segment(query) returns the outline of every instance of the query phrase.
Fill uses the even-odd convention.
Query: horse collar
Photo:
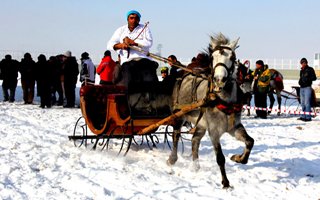
[[[216,107],[221,111],[228,115],[232,114],[233,113],[238,113],[242,111],[243,104],[239,103],[236,104],[232,103],[228,103],[220,99],[218,99]]]

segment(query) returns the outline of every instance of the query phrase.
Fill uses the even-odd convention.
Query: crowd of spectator
[[[53,105],[61,106],[71,108],[75,107],[75,93],[76,85],[79,73],[79,65],[76,59],[69,50],[63,54],[55,56],[51,56],[48,58],[42,54],[38,56],[36,61],[33,59],[30,53],[25,53],[23,58],[19,61],[13,59],[11,55],[7,55],[0,61],[0,80],[2,80],[3,101],[12,103],[15,102],[16,90],[18,81],[21,81],[24,104],[33,104],[35,95],[40,96],[40,108],[49,108]],[[85,59],[89,59],[88,54]],[[19,77],[20,72],[20,79]]]

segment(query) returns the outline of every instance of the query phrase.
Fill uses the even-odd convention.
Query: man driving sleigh
[[[152,35],[147,23],[144,25],[139,23],[141,18],[141,14],[135,10],[131,10],[126,14],[127,24],[118,28],[114,33],[108,43],[107,48],[110,50],[115,50],[120,57],[121,67],[119,77],[115,77],[116,79],[115,83],[117,84],[126,86],[131,92],[138,89],[141,89],[142,83],[144,88],[149,85],[151,90],[151,86],[158,81],[156,70],[159,64],[151,60],[144,54],[136,50],[130,49],[130,46],[134,46],[138,47],[147,52],[148,52],[151,47],[153,43]]]

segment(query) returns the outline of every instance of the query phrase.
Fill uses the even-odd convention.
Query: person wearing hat
[[[137,46],[143,50],[148,52],[152,46],[153,42],[153,38],[150,30],[147,25],[140,24],[141,15],[138,11],[134,10],[130,10],[126,15],[127,24],[117,29],[112,36],[107,45],[107,49],[111,51],[116,51],[120,57],[121,65],[122,84],[128,87],[130,81],[131,86],[133,85],[131,83],[152,82],[158,81],[156,71],[158,64],[150,59],[150,58],[143,53],[129,48],[129,46]],[[144,75],[148,74],[148,76]]]
[[[64,92],[65,94],[66,102],[63,106],[63,107],[68,108],[74,108],[75,106],[75,90],[77,81],[77,77],[79,73],[79,69],[78,64],[76,58],[72,55],[70,51],[67,51],[62,57],[62,69],[63,79],[62,83]]]
[[[256,68],[254,72],[253,71],[254,83],[253,89],[255,106],[259,108],[267,109],[267,95],[270,89],[269,85],[271,78],[270,72],[262,60],[258,60],[257,62],[256,60]],[[265,110],[256,110],[256,118],[260,118],[265,119],[267,118],[267,111]]]
[[[104,56],[97,68],[97,72],[100,76],[100,84],[107,85],[112,85],[113,83],[113,75],[116,65],[115,61],[113,60],[111,56],[111,53],[108,49],[106,52],[105,50]]]
[[[301,65],[299,82],[298,82],[300,86],[300,100],[303,113],[304,112],[311,112],[312,92],[312,87],[311,89],[312,81],[316,80],[317,78],[314,69],[308,65],[308,62],[306,58],[302,58],[300,62]],[[299,120],[306,121],[311,121],[311,115],[309,114],[302,114],[300,118],[298,118]]]
[[[165,79],[168,75],[168,71],[169,71],[168,67],[162,67],[161,70],[161,75],[162,79]]]
[[[85,52],[81,54],[81,65],[80,78],[80,82],[84,83],[82,84],[90,83],[94,84],[95,82],[95,78],[96,70],[94,65],[87,52]]]
[[[72,55],[71,51],[66,51],[63,55],[68,58],[72,56]]]

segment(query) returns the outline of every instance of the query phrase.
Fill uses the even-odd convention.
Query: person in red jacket
[[[113,84],[113,72],[115,68],[116,64],[114,60],[113,60],[111,56],[111,52],[108,50],[104,52],[104,57],[99,65],[97,69],[97,72],[100,76],[100,84],[108,85]]]

